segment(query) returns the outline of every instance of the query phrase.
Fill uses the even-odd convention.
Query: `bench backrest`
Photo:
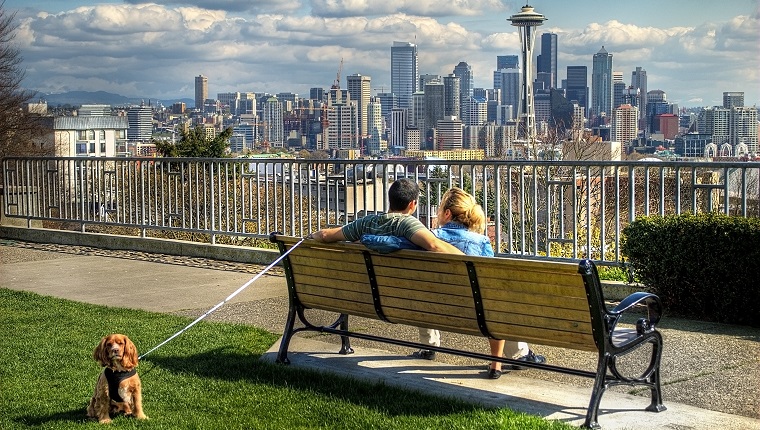
[[[592,301],[588,296],[583,278],[578,272],[578,265],[573,263],[513,258],[467,256],[403,250],[390,254],[377,254],[359,244],[349,243],[325,244],[306,239],[283,260],[290,292],[303,306],[420,327],[440,329],[445,331],[593,351],[598,350],[594,341],[589,308]],[[283,253],[300,239],[276,235]]]

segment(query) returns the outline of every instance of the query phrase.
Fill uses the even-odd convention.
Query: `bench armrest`
[[[657,295],[645,292],[637,292],[630,295],[623,300],[613,309],[608,311],[607,320],[609,333],[613,332],[618,321],[625,312],[635,306],[643,303],[647,309],[647,317],[637,320],[636,325],[637,332],[640,334],[654,330],[662,315],[662,305],[660,299]]]

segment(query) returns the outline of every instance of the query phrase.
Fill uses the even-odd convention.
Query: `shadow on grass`
[[[51,423],[57,422],[86,423],[92,421],[87,417],[86,408],[81,407],[65,411],[58,412],[48,415],[26,415],[16,418],[15,421],[20,424],[30,426],[44,426]]]
[[[469,403],[453,399],[442,400],[440,396],[434,396],[393,387],[385,384],[360,381],[327,372],[322,372],[259,361],[260,355],[253,354],[243,355],[221,348],[189,356],[155,356],[145,360],[141,365],[145,368],[156,366],[175,373],[190,372],[199,377],[230,381],[243,381],[255,384],[263,384],[281,388],[301,390],[337,399],[370,409],[377,410],[389,415],[420,415],[425,416],[442,415],[488,409]],[[442,407],[441,401],[447,402],[447,407]]]

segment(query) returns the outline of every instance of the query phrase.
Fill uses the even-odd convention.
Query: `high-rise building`
[[[497,56],[497,63],[496,70],[499,70],[507,68],[511,68],[515,69],[519,68],[519,55],[503,55],[501,56]]]
[[[398,104],[399,108],[410,109],[412,94],[418,90],[417,86],[419,74],[418,66],[417,45],[407,42],[400,42],[394,41],[391,50],[391,92],[397,96],[398,100]]]
[[[470,97],[462,103],[462,114],[461,118],[464,125],[467,126],[474,126],[483,125],[486,123],[488,114],[488,106],[487,101],[483,98],[471,97]]]
[[[443,77],[444,93],[444,116],[455,116],[460,117],[461,103],[461,97],[463,93],[461,90],[461,81],[460,77],[453,74]]]
[[[129,126],[127,132],[127,139],[131,141],[140,141],[145,142],[151,140],[153,127],[152,124],[152,108],[143,104],[139,106],[130,107],[127,111],[128,122]]]
[[[645,128],[644,122],[647,110],[647,73],[642,67],[637,67],[632,73],[631,85],[633,88],[638,90],[639,99],[636,104],[639,108],[639,120],[640,118],[639,128],[641,129]]]
[[[383,118],[388,118],[392,110],[393,109],[398,107],[398,100],[396,94],[391,93],[382,92],[384,93],[378,93],[377,96],[380,100]]]
[[[612,121],[612,127],[611,140],[621,143],[624,146],[628,145],[630,142],[637,138],[638,132],[638,110],[636,107],[626,104],[624,104],[614,109]]]
[[[201,75],[195,77],[195,109],[202,110],[205,101],[208,97],[208,77]]]
[[[389,138],[389,146],[393,148],[406,148],[405,133],[408,123],[408,115],[406,109],[398,108],[393,108],[391,114]]]
[[[591,94],[592,98],[591,109],[591,117],[599,117],[605,114],[609,116],[612,112],[612,101],[613,65],[612,54],[608,53],[603,46],[593,57],[592,66],[592,89]]]
[[[351,99],[349,94],[342,101],[335,103],[331,103],[332,109],[328,110],[328,124],[327,136],[329,149],[345,150],[346,149],[359,149],[358,114],[358,107],[356,101]]]
[[[445,95],[445,91],[443,83],[439,82],[430,82],[425,85],[424,92],[424,119],[425,129],[421,130],[426,140],[430,135],[431,130],[435,128],[439,120],[444,119]],[[427,147],[423,149],[432,149]]]
[[[735,107],[744,107],[744,92],[723,92],[723,107],[729,109]]]
[[[523,72],[520,90],[520,101],[518,107],[518,137],[532,141],[536,136],[536,132],[532,75],[533,69],[532,65],[533,61],[533,47],[535,40],[535,33],[536,27],[540,26],[547,18],[539,13],[535,12],[533,7],[526,5],[521,8],[521,12],[508,18],[512,25],[518,27],[522,50],[522,68]]]
[[[383,131],[382,110],[380,100],[376,97],[372,97],[366,107],[368,135],[366,141],[367,152],[371,155],[377,155],[384,152],[385,148],[382,147],[382,135]]]
[[[463,125],[461,120],[456,117],[445,117],[436,122],[436,126],[437,132],[436,141],[432,149],[441,151],[448,150],[461,150],[463,147]]]
[[[553,88],[557,88],[557,34],[551,33],[543,33],[541,36],[541,53],[537,58],[537,73],[549,73],[549,78],[548,80],[549,86],[544,89]]]
[[[284,131],[283,110],[282,105],[276,97],[268,97],[262,107],[262,119],[263,125],[262,129],[263,135],[262,140],[265,147],[284,147]]]
[[[458,77],[460,82],[459,85],[460,89],[459,100],[464,101],[468,97],[473,95],[474,84],[474,80],[471,66],[463,61],[454,66],[453,75]]]
[[[501,106],[511,106],[511,117],[502,119],[507,120],[514,120],[517,116],[518,108],[520,101],[520,84],[522,80],[522,69],[508,68],[495,72],[495,77],[498,73],[498,79],[494,78],[495,82],[498,80],[499,87],[495,88],[501,91]]]
[[[321,101],[324,100],[325,95],[325,91],[324,88],[318,87],[311,87],[310,90],[309,94],[309,98],[313,100],[317,100]]]
[[[589,112],[588,107],[589,95],[587,66],[567,66],[567,71],[566,86],[565,90],[567,99],[571,102],[577,102],[584,112],[584,117],[588,117]]]
[[[368,103],[369,105],[371,94],[371,77],[359,74],[353,74],[348,76],[347,77],[347,88],[351,99],[357,101],[358,119],[358,124],[360,139],[369,135],[367,108]]]

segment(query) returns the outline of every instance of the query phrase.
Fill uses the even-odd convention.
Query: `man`
[[[404,178],[395,181],[388,190],[389,209],[387,213],[369,215],[354,221],[342,227],[326,228],[313,233],[309,237],[320,242],[359,241],[364,234],[388,235],[404,237],[421,248],[429,251],[436,252],[463,254],[460,250],[448,243],[439,239],[413,215],[417,207],[419,194],[419,188],[415,181]]]
[[[413,215],[417,207],[419,194],[419,188],[415,181],[403,178],[395,181],[388,190],[389,209],[387,213],[366,216],[341,227],[322,229],[308,236],[320,242],[353,241],[359,241],[365,235],[394,236],[403,237],[421,248],[429,251],[459,254],[464,254],[457,247],[439,239]],[[440,346],[440,335],[438,330],[428,329],[421,329],[420,335],[421,343],[433,346]],[[422,349],[412,354],[416,358],[431,360],[435,359],[435,352],[427,349]]]

